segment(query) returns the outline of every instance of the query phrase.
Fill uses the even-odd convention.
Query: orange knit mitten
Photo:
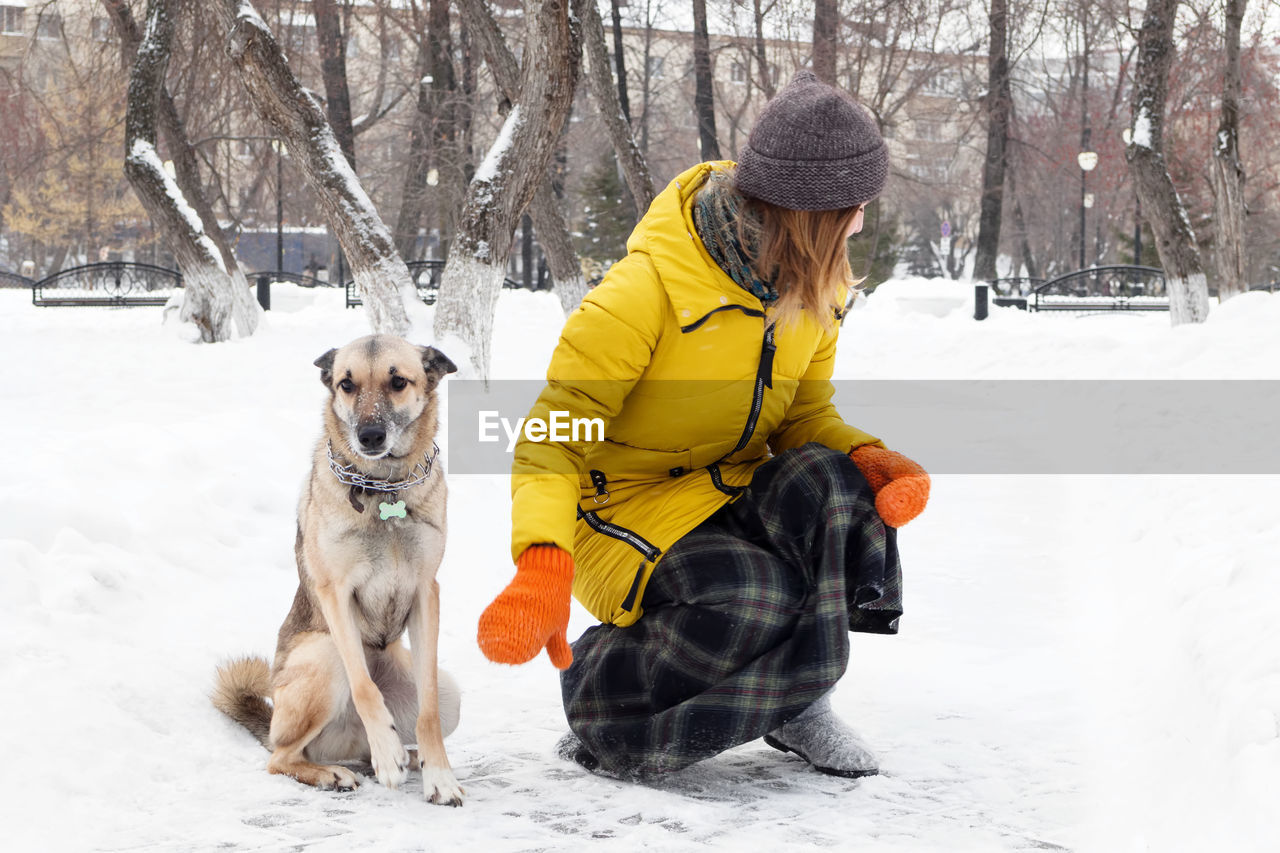
[[[865,477],[875,494],[876,508],[885,524],[895,528],[901,527],[921,513],[927,504],[930,488],[930,477],[920,465],[902,454],[874,445],[855,447],[850,453],[850,457]]]
[[[535,545],[526,549],[518,558],[516,576],[485,610],[479,620],[478,643],[485,656],[497,663],[520,664],[532,660],[544,646],[552,663],[559,669],[567,669],[574,659],[566,637],[575,562],[569,553],[553,545]]]

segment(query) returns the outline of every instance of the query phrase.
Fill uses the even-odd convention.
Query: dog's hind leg
[[[336,740],[351,740],[340,731],[350,728],[349,714],[350,694],[342,664],[332,640],[326,633],[301,634],[273,679],[273,696],[274,710],[270,727],[271,756],[268,762],[269,773],[287,775],[314,787],[350,790],[359,784],[355,773],[343,766],[316,764],[308,755],[309,748],[320,747],[330,760],[357,759],[363,757],[356,751],[349,755],[332,756]]]
[[[414,667],[409,649],[402,644],[398,643],[389,647],[378,658],[370,658],[371,674],[382,693],[385,701],[394,718],[396,726],[406,744],[415,742],[419,703],[418,690]],[[437,667],[438,679],[438,710],[442,735],[445,739],[456,729],[460,719],[461,694],[457,681],[446,671]],[[410,762],[416,766],[416,760]]]

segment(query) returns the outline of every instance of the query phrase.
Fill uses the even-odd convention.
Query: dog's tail
[[[272,706],[266,701],[271,692],[270,667],[265,659],[258,657],[242,657],[226,662],[217,668],[215,686],[210,698],[215,707],[236,722],[240,723],[265,746],[269,748],[269,732],[272,715]]]

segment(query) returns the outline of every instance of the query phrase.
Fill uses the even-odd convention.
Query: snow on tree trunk
[[[566,315],[576,307],[588,290],[582,271],[580,261],[549,181],[543,179],[529,205],[528,211],[546,258],[556,294]],[[504,97],[512,104],[522,101],[520,68],[496,22],[483,3],[463,2],[461,9],[471,29],[479,38],[487,62]],[[574,10],[583,7],[583,17],[588,3],[574,4]],[[518,210],[510,225],[513,230],[520,214]],[[573,48],[576,63],[578,47]]]
[[[1171,324],[1176,325],[1206,321],[1209,311],[1207,281],[1190,221],[1167,170],[1163,153],[1163,129],[1167,95],[1168,73],[1174,59],[1173,26],[1179,0],[1148,0],[1139,39],[1139,56],[1131,101],[1133,122],[1130,141],[1126,148],[1126,156],[1146,218],[1152,227],[1169,294]]]
[[[1219,300],[1224,300],[1247,290],[1247,264],[1244,228],[1245,210],[1245,174],[1239,151],[1239,104],[1241,93],[1240,46],[1241,28],[1247,0],[1226,0],[1225,54],[1226,58],[1220,121],[1218,129],[1211,172],[1216,218],[1215,255]]]
[[[571,108],[580,54],[579,34],[569,12],[568,0],[544,0],[526,4],[525,16],[527,29],[518,101],[514,103],[498,137],[471,181],[454,243],[442,277],[435,318],[436,339],[456,334],[469,349],[480,377],[488,376],[493,317],[516,224],[544,180],[553,150]],[[480,0],[464,0],[461,5],[471,21],[483,15]]]
[[[229,272],[219,248],[208,234],[200,217],[188,204],[176,182],[167,173],[155,147],[158,104],[168,62],[174,24],[168,0],[149,0],[146,28],[137,50],[130,81],[126,117],[126,152],[123,170],[155,226],[164,235],[183,275],[184,288],[180,318],[196,326],[203,342],[226,341],[235,335],[248,336],[256,329],[259,313],[245,279],[237,266]]]
[[[228,34],[228,53],[258,115],[284,139],[292,161],[299,167],[339,241],[375,332],[405,335],[411,327],[407,308],[421,305],[405,263],[396,252],[391,235],[345,157],[321,106],[293,75],[271,31],[248,0],[222,0],[217,4]]]
[[[196,153],[187,136],[184,122],[167,88],[162,81],[157,103],[157,118],[158,128],[174,167],[174,178],[184,197],[200,218],[205,232],[214,242],[222,256],[224,265],[235,276],[243,277],[233,250],[221,231],[215,214],[205,192]],[[142,35],[126,0],[102,0],[102,5],[108,13],[120,38],[122,58],[126,67],[133,67]],[[251,323],[256,326],[257,316],[256,302],[250,298],[245,300],[252,315]]]
[[[653,179],[618,99],[618,89],[613,85],[603,26],[597,6],[589,2],[583,4],[583,39],[587,63],[586,74],[591,93],[608,132],[612,146],[635,204],[638,220],[646,212],[654,197]]]
[[[989,15],[989,40],[987,108],[987,142],[983,171],[979,227],[973,276],[974,280],[991,280],[997,277],[997,260],[1002,222],[1004,186],[1007,163],[1007,147],[1011,104],[1010,75],[1008,59],[1008,14],[1007,0],[991,0]]]

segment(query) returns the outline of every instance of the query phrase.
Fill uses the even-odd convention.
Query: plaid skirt
[[[765,734],[795,717],[833,686],[847,668],[850,632],[896,633],[901,612],[901,574],[894,529],[886,527],[875,510],[872,489],[847,455],[813,443],[785,452],[759,467],[746,491],[669,548],[651,578],[643,598],[644,615],[630,627],[599,625],[589,629],[573,644],[574,662],[562,675],[562,694],[569,726],[605,771],[624,778],[639,778],[674,771]]]

